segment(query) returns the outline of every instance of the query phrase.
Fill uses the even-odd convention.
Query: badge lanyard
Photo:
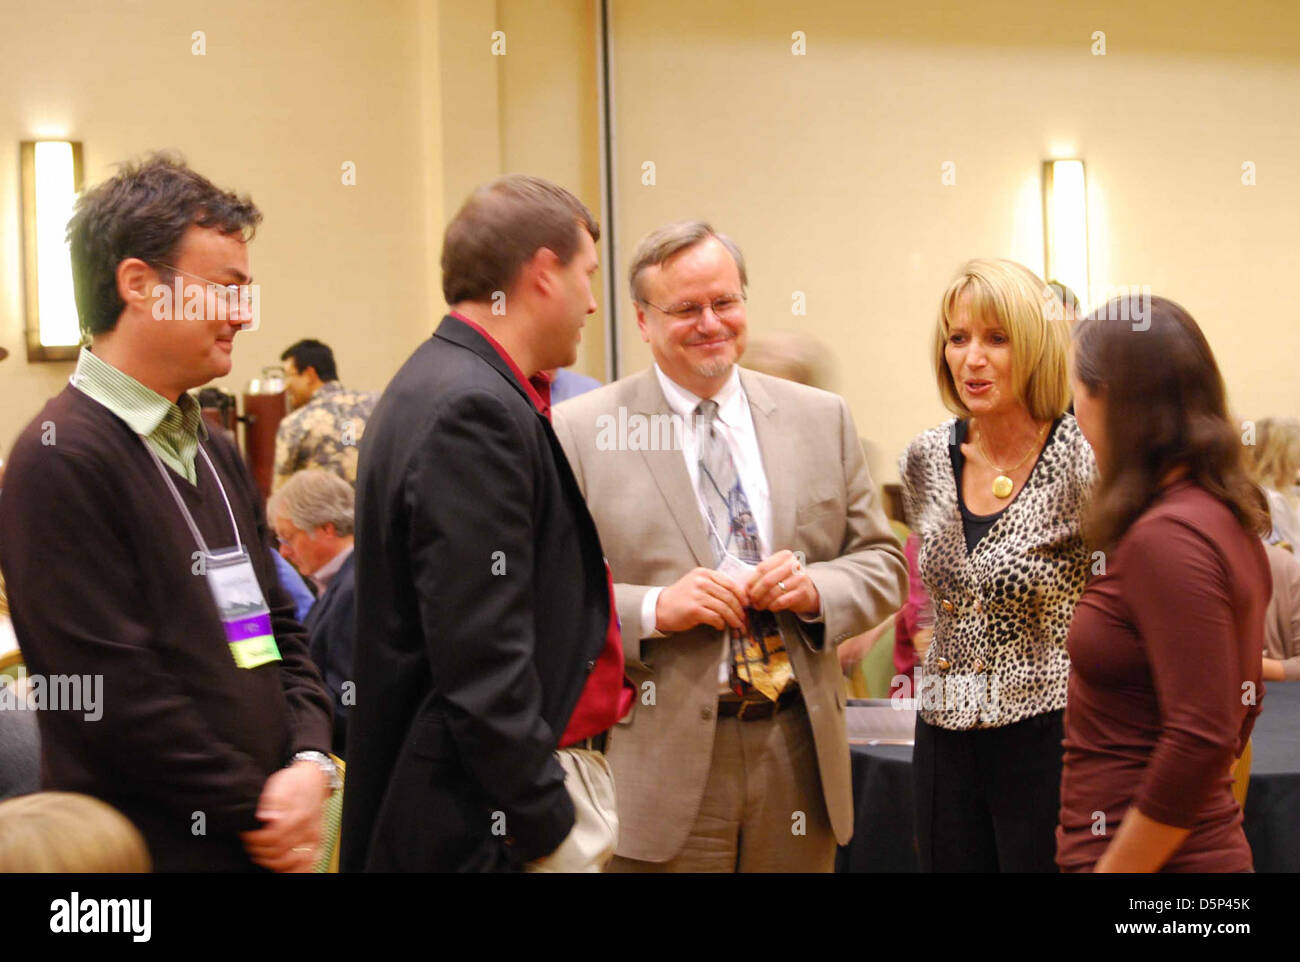
[[[248,553],[243,544],[231,505],[220,477],[205,449],[199,444],[198,449],[209,469],[221,494],[234,531],[236,548],[218,553],[211,551],[171,477],[156,452],[146,442],[145,447],[158,469],[199,548],[203,564],[202,573],[206,578],[236,664],[241,668],[250,669],[281,658],[270,623],[270,615]]]
[[[200,444],[197,449],[207,464],[222,496],[234,532],[236,548],[229,552],[217,555],[210,551],[198,527],[169,474],[158,455],[146,441],[144,446],[152,458],[199,547],[206,557],[224,557],[235,554],[243,554],[244,550],[233,511],[224,487],[205,449]]]

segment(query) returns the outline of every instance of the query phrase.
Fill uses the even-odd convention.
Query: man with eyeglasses
[[[333,698],[334,726],[332,749],[335,755],[346,758],[346,729],[352,701],[352,657],[355,633],[354,505],[355,495],[352,486],[331,472],[315,467],[298,472],[267,500],[267,515],[278,542],[280,555],[314,583],[319,596],[302,622],[308,634],[311,654]]]
[[[618,789],[620,840],[612,871],[831,871],[836,847],[852,836],[853,818],[843,682],[835,647],[883,620],[900,606],[906,593],[906,565],[868,473],[856,428],[843,399],[826,392],[738,368],[747,333],[745,266],[738,246],[704,222],[668,224],[644,237],[633,257],[629,282],[640,331],[655,357],[653,367],[556,407],[555,429],[581,483],[612,569],[628,674],[640,694],[633,712],[611,733],[609,753]],[[674,423],[673,445],[612,443],[608,425],[635,419]]]
[[[39,712],[43,788],[94,795],[122,811],[144,835],[155,871],[310,871],[316,858],[324,802],[340,782],[330,758],[331,704],[272,564],[270,535],[254,481],[231,442],[206,431],[191,389],[230,372],[234,337],[254,323],[247,244],[262,216],[249,199],[221,190],[176,159],[156,154],[81,195],[68,229],[77,311],[88,340],[69,385],[25,428],[14,447],[0,504],[0,560],[8,579],[13,622],[31,675],[102,680],[102,703]]]

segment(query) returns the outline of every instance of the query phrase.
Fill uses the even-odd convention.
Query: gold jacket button
[[[943,609],[946,613],[953,613],[955,606],[951,600],[944,599],[941,604]]]
[[[981,601],[977,600],[974,604],[974,608],[976,612],[982,614],[984,609]]]
[[[987,667],[982,659],[977,659],[974,663],[974,671],[978,673],[984,672]]]
[[[707,706],[707,705],[700,708],[700,715],[701,719],[706,721],[711,719],[713,716],[714,710],[712,706]]]
[[[941,657],[936,660],[936,665],[940,671],[947,671],[951,666],[950,660]]]

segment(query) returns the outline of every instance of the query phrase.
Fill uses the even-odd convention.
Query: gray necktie
[[[711,522],[709,535],[716,565],[721,565],[726,552],[749,564],[757,564],[762,558],[756,523],[738,475],[730,448],[716,428],[718,405],[714,400],[703,400],[696,409],[698,431],[699,495]],[[732,658],[731,687],[741,694],[748,684],[774,701],[794,679],[775,618],[771,612],[745,608],[750,630],[744,633],[730,631]]]

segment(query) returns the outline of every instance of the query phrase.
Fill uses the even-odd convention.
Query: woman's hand
[[[1152,873],[1158,870],[1177,850],[1190,833],[1190,829],[1179,828],[1155,821],[1133,806],[1128,809],[1114,838],[1094,867],[1094,871],[1100,873]]]

